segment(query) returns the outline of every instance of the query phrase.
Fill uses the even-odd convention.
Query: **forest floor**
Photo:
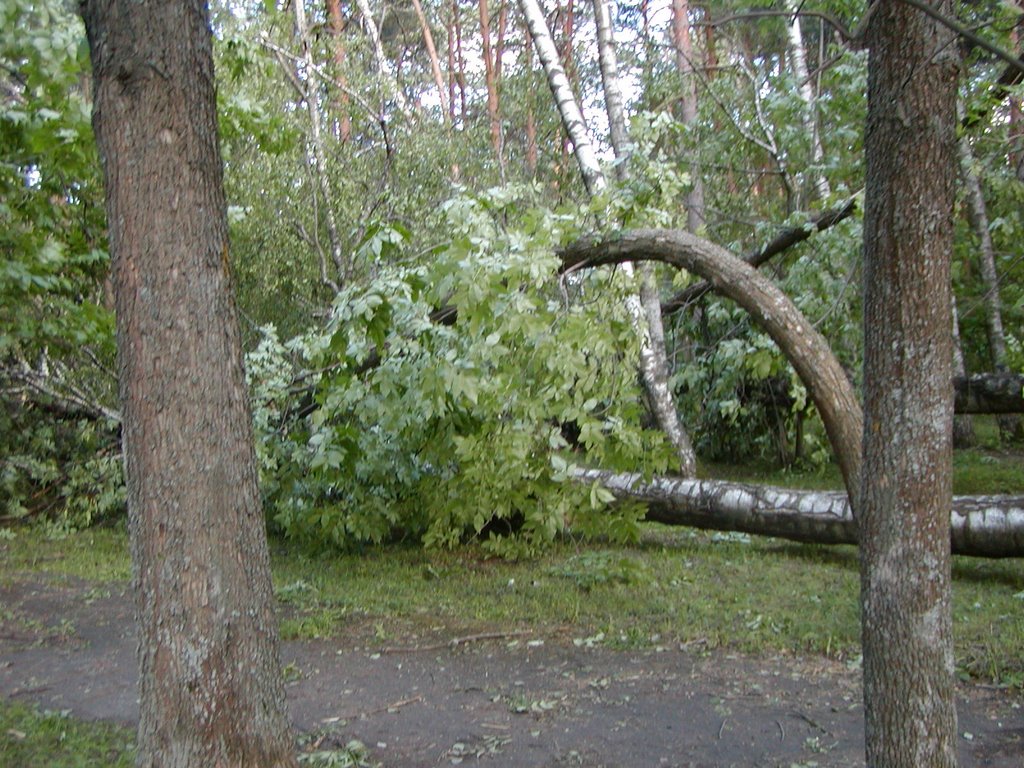
[[[858,665],[820,657],[774,653],[761,657],[702,647],[700,643],[619,650],[567,628],[536,632],[472,632],[449,622],[386,635],[369,620],[352,623],[329,639],[291,640],[283,645],[287,692],[293,720],[310,750],[333,750],[356,738],[367,745],[371,764],[402,767],[474,764],[519,768],[550,766],[862,766],[863,716]],[[128,584],[51,578],[37,573],[3,581],[0,591],[0,697],[65,712],[74,718],[132,724],[137,716],[135,641]],[[1024,746],[1024,698],[1020,690],[967,682],[958,689],[960,766],[1020,767]]]

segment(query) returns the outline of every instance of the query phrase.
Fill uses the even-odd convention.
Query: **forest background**
[[[680,469],[679,448],[657,427],[639,371],[645,340],[629,310],[635,282],[621,267],[560,276],[559,249],[582,235],[648,227],[689,229],[736,253],[755,254],[785,231],[807,236],[770,261],[771,276],[827,342],[857,388],[862,358],[860,265],[866,58],[857,35],[858,4],[767,5],[622,3],[613,19],[629,123],[629,175],[611,149],[591,4],[558,3],[544,9],[559,56],[609,174],[603,190],[585,184],[516,3],[311,4],[295,1],[213,4],[221,135],[232,237],[230,260],[242,318],[265,505],[272,528],[313,544],[344,547],[399,539],[446,547],[479,536],[490,551],[513,557],[537,553],[564,531],[625,540],[636,536],[643,508],[616,504],[603,486],[568,482],[578,463],[651,475]],[[55,527],[82,527],[121,515],[123,505],[113,321],[99,166],[90,125],[90,80],[83,26],[68,3],[1,1],[0,208],[4,261],[0,268],[0,474],[5,520],[43,519]],[[978,2],[957,9],[976,40],[963,39],[961,190],[954,261],[958,357],[965,372],[1022,371],[1021,211],[1024,200],[1024,131],[1019,86],[984,43],[1019,51],[1021,10],[1005,3]],[[670,391],[706,476],[720,463],[828,469],[834,456],[804,384],[766,333],[734,304],[699,290],[690,272],[659,266],[652,273],[664,320]],[[971,443],[970,423],[960,421],[957,441]],[[1019,427],[1006,418],[1001,435],[1010,440]]]

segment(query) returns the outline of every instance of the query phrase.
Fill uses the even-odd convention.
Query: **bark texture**
[[[139,634],[140,694],[139,766],[295,766],[285,707],[267,550],[238,329],[229,280],[226,210],[219,153],[210,30],[205,2],[87,0],[83,6],[95,77],[94,125],[105,173],[110,242],[113,261],[130,536]]]
[[[579,482],[601,484],[621,500],[639,501],[648,505],[647,520],[661,523],[724,531],[736,531],[803,542],[833,545],[858,543],[858,529],[846,494],[842,492],[810,491],[719,481],[657,476],[646,480],[638,473],[617,473],[593,469],[577,469],[573,476]],[[955,554],[995,558],[1024,556],[1024,496],[998,496],[954,497],[950,513],[952,550]]]
[[[803,4],[793,0],[786,0],[786,9],[792,13],[786,24],[791,66],[801,100],[804,106],[802,119],[811,144],[811,151],[813,186],[819,199],[827,199],[831,194],[831,188],[823,168],[825,156],[817,112],[816,97],[807,66],[806,53],[799,14]]]
[[[574,155],[579,166],[587,191],[592,194],[598,192],[605,187],[605,181],[596,152],[590,138],[582,113],[579,108],[548,28],[547,22],[537,0],[519,0],[520,8],[526,20],[528,29],[554,98],[565,129],[574,146]]]
[[[865,396],[864,459],[860,505],[862,634],[867,765],[891,768],[951,768],[956,765],[956,726],[951,609],[949,512],[952,494],[951,468],[953,404],[948,391],[952,375],[950,262],[956,166],[956,87],[958,68],[956,43],[948,29],[917,9],[893,0],[877,0],[867,33],[869,49],[868,117],[865,137],[866,177],[864,251]],[[952,17],[951,3],[941,0],[930,5],[933,10]]]
[[[650,262],[639,265],[639,308],[632,305],[637,301],[632,296],[627,299],[641,336],[641,360],[642,376],[655,419],[672,446],[679,464],[680,474],[689,477],[695,476],[697,468],[696,454],[689,436],[679,419],[678,412],[671,387],[660,298],[653,266]],[[631,150],[625,115],[624,101],[619,81],[616,48],[609,0],[594,0],[593,5],[597,31],[598,55],[609,125],[610,139],[617,162],[616,173],[619,179],[627,179],[629,171],[629,157]],[[625,263],[622,269],[627,276],[633,277],[632,263]]]
[[[826,341],[807,321],[786,295],[754,268],[720,246],[685,232],[674,230],[634,230],[602,241],[586,239],[575,242],[560,253],[566,269],[627,261],[657,260],[694,273],[709,281],[715,290],[742,306],[773,339],[798,373],[821,416],[851,497],[856,500],[859,484],[862,418],[860,405],[851,385]]]
[[[977,374],[969,376],[958,376],[954,378],[954,406],[956,414],[1024,414],[1024,375],[999,372],[997,373]]]

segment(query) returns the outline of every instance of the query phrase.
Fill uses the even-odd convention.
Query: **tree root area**
[[[405,768],[466,764],[487,764],[509,768],[564,766],[863,766],[863,719],[859,669],[822,657],[752,657],[697,645],[617,649],[564,632],[542,635],[520,629],[471,635],[454,631],[449,642],[424,642],[400,637],[377,643],[367,633],[346,633],[335,639],[286,642],[282,653],[292,719],[307,749],[330,750],[357,738],[368,747],[372,762]],[[137,716],[135,636],[126,586],[35,582],[8,583],[0,587],[0,696],[65,711],[78,718],[132,724]],[[976,684],[961,684],[958,689],[960,766],[1017,767],[1024,749],[1024,697],[1019,693]]]

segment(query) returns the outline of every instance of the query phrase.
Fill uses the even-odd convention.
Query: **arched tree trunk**
[[[792,364],[818,410],[830,439],[855,509],[859,485],[861,454],[861,408],[851,385],[825,339],[816,331],[784,293],[754,268],[723,248],[686,232],[674,230],[634,230],[604,240],[584,239],[571,244],[560,252],[565,269],[630,261],[657,260],[697,274],[711,283],[715,290],[739,304],[773,339]]]
[[[107,216],[114,277],[130,543],[139,638],[140,694],[137,764],[142,767],[253,766],[272,768],[296,765],[285,706],[270,570],[238,324],[230,286],[227,219],[219,148],[211,37],[205,1],[86,0],[82,8],[91,50],[95,85],[94,126],[105,175]]]

